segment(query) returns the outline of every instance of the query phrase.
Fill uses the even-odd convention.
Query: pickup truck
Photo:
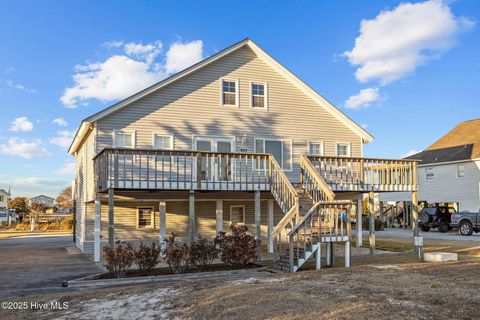
[[[452,214],[450,226],[454,228],[458,228],[460,234],[464,236],[469,236],[473,234],[473,232],[480,232],[480,210],[477,212],[462,211]]]

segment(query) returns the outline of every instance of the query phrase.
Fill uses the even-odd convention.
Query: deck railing
[[[386,191],[413,191],[417,190],[417,161],[413,160],[403,160],[381,159],[366,158],[344,157],[314,156],[307,156],[307,158],[316,169],[333,191],[375,191],[379,192]]]
[[[97,191],[104,191],[109,188],[128,189],[158,189],[181,190],[265,190],[270,190],[271,170],[271,155],[254,153],[232,153],[193,151],[164,150],[126,149],[116,149],[104,149],[94,159]]]

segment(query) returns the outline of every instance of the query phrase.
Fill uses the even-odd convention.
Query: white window
[[[342,143],[338,143],[337,146],[337,156],[341,156],[348,157],[350,156],[350,144]]]
[[[291,153],[292,145],[292,141],[274,140],[265,139],[259,138],[255,138],[255,153],[269,153],[273,155],[275,159],[283,169],[287,171],[292,170],[292,151]]]
[[[245,206],[243,205],[231,205],[230,208],[230,223],[233,225],[245,224]]]
[[[323,155],[323,143],[314,143],[310,142],[309,145],[309,152],[308,150],[309,155],[317,155],[315,156]]]
[[[172,150],[173,148],[173,136],[155,134],[154,132],[153,139],[153,145],[155,149],[166,150]]]
[[[154,211],[153,207],[143,207],[137,209],[137,227],[140,228],[153,228],[154,226]]]
[[[434,178],[434,170],[431,166],[430,168],[426,168],[426,180],[433,180]]]
[[[114,131],[114,146],[120,148],[133,148],[135,145],[134,141],[135,137],[135,133],[133,132]]]
[[[233,106],[238,106],[238,81],[224,80],[222,80],[222,105]]]
[[[457,178],[463,179],[465,176],[465,165],[461,164],[460,164],[458,165],[457,166]]]
[[[266,85],[262,83],[251,83],[251,107],[257,109],[266,109],[267,107],[267,92]]]

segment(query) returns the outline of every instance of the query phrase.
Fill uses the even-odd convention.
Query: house
[[[3,189],[0,189],[0,209],[4,209],[8,208],[8,201],[10,197],[10,193],[7,191]]]
[[[44,195],[38,195],[40,196],[33,197],[28,200],[30,200],[30,204],[37,204],[46,206],[48,208],[53,208],[55,204],[55,199],[51,197]]]
[[[419,164],[419,199],[430,204],[445,203],[454,204],[459,210],[476,211],[480,210],[480,119],[463,121],[434,143],[423,151],[406,158],[422,160]]]
[[[218,231],[227,230],[230,224],[247,224],[254,235],[265,243],[280,267],[295,271],[310,257],[320,257],[321,243],[327,243],[327,261],[331,261],[333,242],[339,242],[350,248],[350,216],[355,208],[351,200],[366,192],[408,191],[416,195],[416,161],[363,159],[363,144],[372,141],[372,136],[269,55],[249,39],[245,39],[190,67],[83,120],[68,151],[76,158],[75,198],[76,208],[76,245],[84,252],[93,253],[94,260],[100,261],[101,245],[113,246],[116,239],[128,241],[163,241],[172,231],[189,244],[199,235],[213,238]],[[279,244],[289,240],[294,244],[286,253]],[[304,236],[308,229],[311,235],[308,245]]]

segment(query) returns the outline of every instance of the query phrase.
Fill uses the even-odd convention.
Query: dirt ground
[[[410,252],[384,256],[355,258],[353,268],[324,268],[319,271],[305,271],[292,274],[266,274],[262,276],[245,278],[195,281],[169,284],[101,289],[84,292],[18,297],[14,301],[68,302],[68,309],[55,311],[27,310],[22,311],[0,310],[0,319],[196,319],[415,319],[469,319],[478,318],[478,307],[480,280],[480,259],[469,256],[461,256],[461,261],[441,264],[418,263]]]

